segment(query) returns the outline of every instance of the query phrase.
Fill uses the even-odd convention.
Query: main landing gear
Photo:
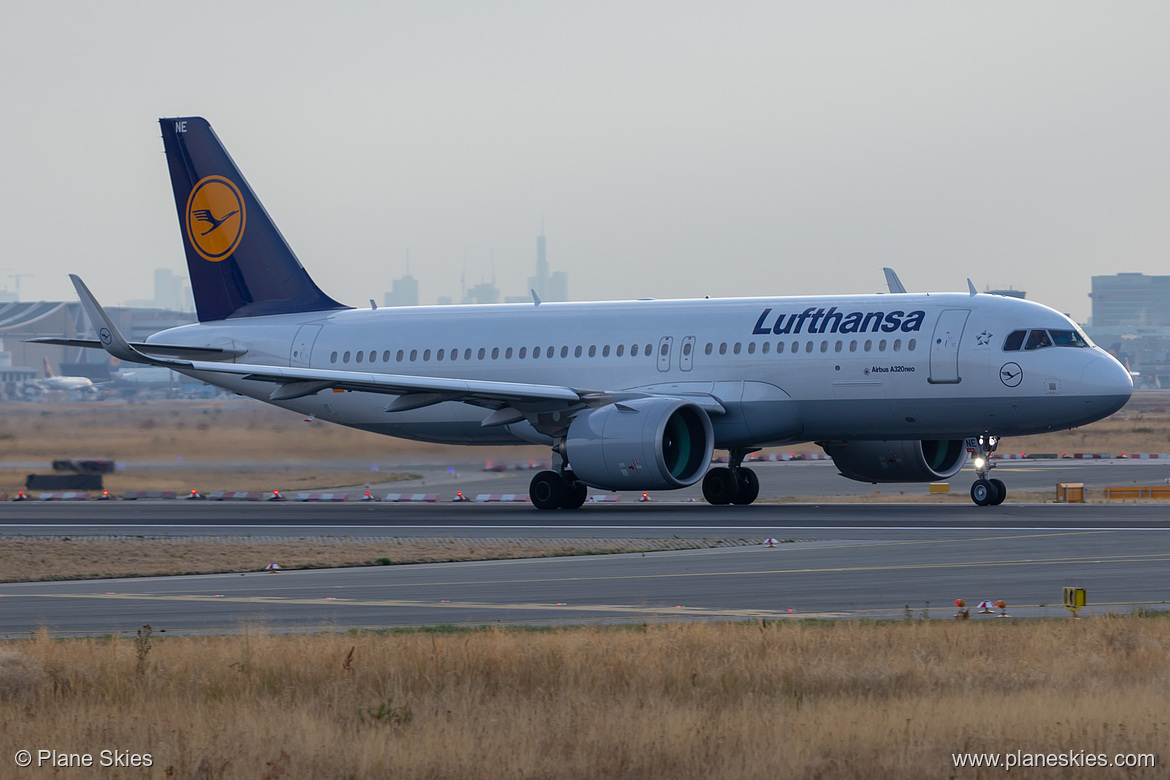
[[[582,506],[587,496],[587,486],[576,479],[572,472],[567,470],[562,473],[551,470],[545,470],[537,473],[531,481],[529,493],[532,504],[539,509],[576,509]]]
[[[758,478],[752,470],[741,465],[744,458],[750,453],[757,450],[731,449],[729,453],[729,467],[711,467],[704,478],[702,488],[704,497],[711,505],[747,505],[753,503],[758,496],[760,487]]]
[[[996,450],[998,443],[997,437],[988,435],[980,435],[977,440],[978,448],[974,460],[976,471],[978,478],[971,487],[970,494],[973,502],[978,506],[993,506],[1001,504],[1006,497],[1006,486],[1000,479],[988,479],[988,473],[995,465],[991,459],[991,455]]]

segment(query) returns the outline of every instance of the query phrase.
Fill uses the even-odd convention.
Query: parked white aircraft
[[[66,376],[57,376],[46,358],[43,363],[44,378],[32,380],[32,384],[44,391],[74,391],[88,393],[96,393],[97,389],[93,382],[88,377]]]
[[[742,461],[763,446],[812,441],[821,445],[845,477],[869,482],[942,480],[954,476],[968,459],[967,439],[977,456],[972,498],[978,505],[999,504],[1007,493],[1002,481],[987,478],[997,437],[1072,428],[1104,417],[1123,407],[1133,391],[1129,373],[1061,313],[1031,301],[975,293],[915,294],[561,303],[472,306],[354,309],[334,301],[312,282],[204,118],[160,119],[199,323],[157,333],[145,343],[129,345],[79,278],[71,277],[100,340],[47,340],[77,346],[100,346],[121,359],[158,365],[303,414],[387,435],[429,441],[466,444],[541,443],[553,449],[553,469],[537,473],[530,486],[531,502],[540,509],[580,507],[588,486],[604,490],[666,490],[703,482],[704,496],[713,504],[749,504],[758,496],[759,482]],[[715,448],[729,450],[729,467],[709,468]]]

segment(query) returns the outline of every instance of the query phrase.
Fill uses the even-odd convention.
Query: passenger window
[[[532,353],[533,359],[539,359],[541,356],[541,347],[538,346],[534,348]]]
[[[849,350],[851,353],[857,351],[858,342],[855,340],[851,340]]]
[[[491,354],[491,358],[494,360],[498,359],[499,355],[499,347],[493,347]]]
[[[450,360],[454,361],[458,359],[459,353],[458,348],[452,348],[450,352]]]
[[[334,351],[331,355],[330,360],[331,363],[336,363],[338,359],[338,352]]]
[[[651,344],[647,344],[646,346],[645,344],[645,353],[643,353],[647,356],[651,356],[652,354],[652,346]]]
[[[916,348],[916,339],[909,339],[907,346],[908,351],[914,351]]]
[[[1027,332],[1023,330],[1018,330],[1010,333],[1005,340],[1003,347],[1003,351],[1017,351],[1021,348]]]
[[[762,354],[768,354],[770,350],[770,342],[762,342],[761,350]]]
[[[549,346],[546,350],[546,356],[551,359],[555,357],[555,347]]]
[[[343,353],[343,363],[348,363],[350,360],[350,353],[351,352],[347,351]]]
[[[482,360],[484,359],[486,352],[485,348],[478,348],[477,359]]]
[[[417,349],[412,349],[410,353],[409,358],[411,362],[417,361],[418,353]]]
[[[591,345],[588,351],[588,355],[591,359],[596,356],[597,349],[596,345]]]
[[[377,361],[377,350],[370,350],[368,361],[372,363]]]
[[[507,347],[505,353],[505,359],[511,359],[513,354],[513,348],[511,347]]]
[[[828,342],[823,340],[820,344],[820,352],[823,353],[827,352],[828,348]]]
[[[574,355],[576,358],[580,358],[582,354],[582,348],[580,345],[576,346],[574,351]]]
[[[756,346],[756,344],[753,340],[753,342],[749,342],[747,350],[748,354],[754,354]]]
[[[707,355],[711,355],[713,350],[713,343],[707,343],[704,349],[704,353]]]
[[[683,355],[687,357],[691,355],[693,346],[691,342],[685,342],[683,346]]]
[[[1046,330],[1032,330],[1029,334],[1025,349],[1028,350],[1033,350],[1048,347],[1052,345],[1051,340]]]
[[[402,362],[404,358],[404,351],[402,350],[398,350],[396,356],[396,361],[398,362]]]
[[[810,340],[806,343],[805,352],[808,353],[812,353],[814,346],[814,342]]]
[[[863,348],[865,352],[870,352],[872,348],[872,340],[867,339],[864,343],[864,347]]]
[[[355,355],[355,362],[362,363],[364,356],[364,352],[358,351]]]
[[[469,347],[464,350],[464,360],[470,360],[472,355],[472,351]]]
[[[567,358],[568,354],[568,347],[566,346],[562,346],[560,353],[561,358]]]
[[[878,351],[883,352],[886,350],[887,341],[883,339],[879,341],[878,347]]]
[[[622,357],[624,353],[624,345],[619,344],[616,349],[616,357]]]
[[[719,354],[724,356],[727,352],[727,342],[722,342],[719,347]]]
[[[429,361],[431,356],[431,351],[430,349],[426,349],[423,354],[423,360],[425,361]]]
[[[901,347],[901,339],[895,339],[893,343],[893,351],[900,351]]]
[[[834,349],[835,352],[840,353],[843,348],[843,341],[839,340],[835,342]]]
[[[799,352],[799,342],[793,341],[790,349],[791,353],[796,354]]]
[[[390,362],[390,356],[391,354],[389,350],[383,352],[382,358],[382,362],[386,363]]]
[[[780,341],[782,342],[777,342],[776,349],[776,354],[781,354],[784,352],[785,346],[784,342]]]
[[[521,347],[518,352],[518,358],[523,359],[526,357],[527,349],[526,347]]]
[[[602,351],[602,356],[604,357],[608,357],[610,353],[610,346],[608,345],[604,345]]]
[[[740,354],[741,348],[741,344],[738,342],[736,342],[733,347],[733,354],[737,354],[736,355]]]
[[[439,349],[436,355],[436,360],[441,362],[444,358],[445,354],[445,349]]]

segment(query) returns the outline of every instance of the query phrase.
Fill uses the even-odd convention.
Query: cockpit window
[[[1023,330],[1017,330],[1009,334],[1004,343],[1003,347],[1004,351],[1018,351],[1022,347],[1027,331]]]
[[[1033,350],[1052,346],[1052,341],[1047,331],[1043,330],[1032,330],[1029,334],[1025,348],[1027,350]]]
[[[1055,345],[1065,347],[1087,348],[1089,344],[1085,338],[1077,331],[1073,330],[1051,330],[1049,332]]]

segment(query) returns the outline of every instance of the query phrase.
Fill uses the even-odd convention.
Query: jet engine
[[[831,457],[843,476],[859,481],[875,483],[884,482],[926,482],[947,479],[957,473],[968,459],[964,441],[960,440],[854,441],[827,442],[822,444],[824,451]]]
[[[565,442],[565,454],[570,468],[577,479],[593,487],[609,490],[649,490],[681,488],[693,484],[703,477],[711,460],[714,442],[712,425],[705,411],[692,402],[664,397],[651,397],[613,403],[578,414],[571,422]]]

